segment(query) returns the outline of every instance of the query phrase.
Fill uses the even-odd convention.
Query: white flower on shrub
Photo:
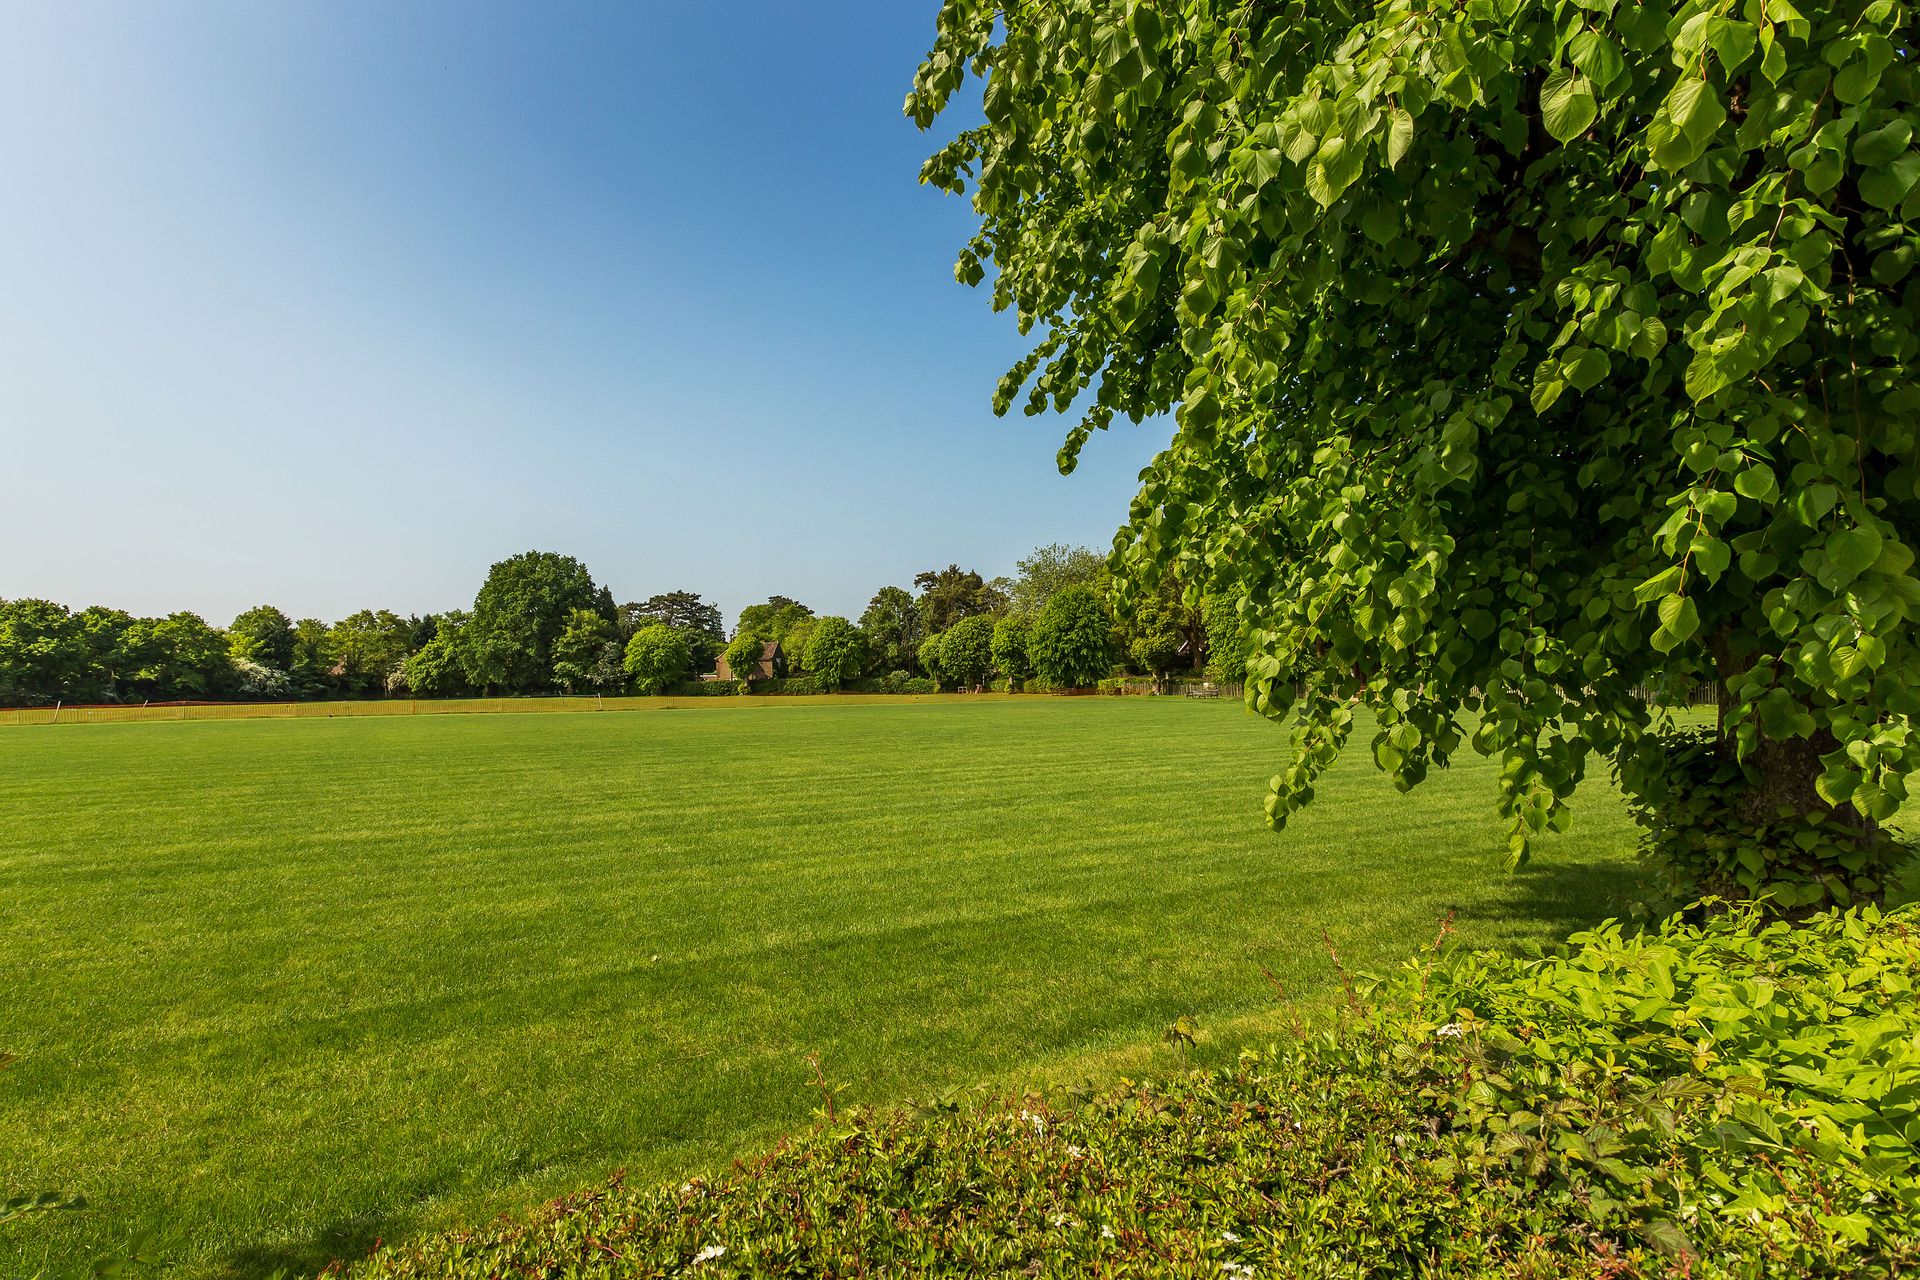
[[[1460,1023],[1449,1023],[1438,1028],[1435,1033],[1435,1038],[1457,1038],[1465,1033]]]
[[[1243,1238],[1231,1230],[1223,1230],[1219,1238],[1224,1242],[1229,1243],[1237,1243]]]
[[[725,1247],[716,1244],[704,1247],[695,1254],[693,1261],[696,1265],[713,1261],[723,1256],[727,1251]]]
[[[1248,1264],[1231,1261],[1227,1261],[1222,1264],[1222,1275],[1233,1280],[1250,1280],[1256,1273],[1254,1268]]]
[[[1044,1136],[1045,1128],[1044,1119],[1039,1115],[1023,1109],[1020,1113],[1021,1119],[1029,1123],[1037,1135]]]

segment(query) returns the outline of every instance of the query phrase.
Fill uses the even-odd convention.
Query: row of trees
[[[1237,613],[1223,600],[1193,602],[1175,579],[1136,599],[1123,616],[1112,607],[1112,583],[1106,559],[1087,548],[1054,544],[1019,560],[1015,576],[990,579],[955,565],[918,574],[911,590],[893,584],[877,591],[858,620],[818,615],[802,603],[780,595],[742,611],[726,654],[730,672],[752,672],[770,641],[779,643],[787,673],[810,676],[825,687],[836,688],[859,676],[890,673],[931,678],[939,688],[980,688],[997,679],[1017,685],[1036,678],[1053,687],[1087,687],[1121,669],[1162,678],[1175,671],[1201,669],[1222,682],[1239,683],[1244,673]]]
[[[1208,647],[1208,629],[1174,588],[1122,624],[1111,611],[1105,559],[1084,548],[1049,546],[1020,561],[1015,577],[990,579],[955,565],[917,575],[912,588],[882,587],[858,620],[820,615],[784,595],[745,608],[729,637],[717,606],[688,590],[619,605],[574,557],[531,551],[493,565],[469,609],[406,618],[387,610],[362,610],[336,622],[294,618],[270,604],[248,609],[222,631],[191,612],[146,619],[99,605],[76,611],[38,598],[0,601],[0,703],[419,696],[505,693],[663,691],[680,681],[712,673],[724,651],[732,671],[754,674],[768,641],[780,643],[782,674],[804,674],[833,689],[866,675],[895,673],[932,678],[942,687],[974,687],[994,676],[1020,681],[1036,675],[1058,685],[1088,685],[1122,662],[1155,674],[1196,663]]]

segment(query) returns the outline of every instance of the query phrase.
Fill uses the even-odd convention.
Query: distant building
[[[747,677],[751,680],[764,680],[777,678],[786,665],[784,651],[778,641],[766,641],[764,645],[761,659],[755,668]],[[718,660],[714,678],[724,681],[735,681],[740,678],[731,672],[723,653]]]

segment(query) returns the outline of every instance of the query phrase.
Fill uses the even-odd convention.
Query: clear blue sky
[[[934,0],[817,5],[786,3],[124,3],[0,0],[0,594],[157,612],[192,608],[218,625],[258,601],[331,619],[363,606],[423,612],[468,604],[489,562],[531,547],[579,555],[620,600],[688,587],[727,611],[780,591],[828,612],[857,613],[874,589],[952,560],[993,575],[1042,542],[1107,544],[1166,426],[1121,427],[1093,442],[1073,478],[1053,470],[1064,421],[990,415],[992,384],[1024,347],[1012,324],[950,275],[971,211],[915,181],[931,142],[900,115],[901,101],[932,34]]]

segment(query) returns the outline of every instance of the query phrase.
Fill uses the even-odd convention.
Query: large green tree
[[[1055,593],[1071,585],[1089,586],[1104,595],[1108,590],[1111,574],[1105,557],[1087,547],[1056,543],[1041,547],[1016,562],[1017,573],[1010,592],[1010,607],[1012,612],[1031,620]]]
[[[660,622],[679,630],[687,642],[692,670],[710,670],[727,641],[722,614],[718,607],[692,591],[678,590],[654,595],[646,600],[620,605],[619,616],[623,640],[628,638],[648,622]]]
[[[259,605],[238,615],[227,630],[230,652],[235,659],[250,661],[284,672],[290,670],[293,664],[295,638],[293,621],[282,611],[273,605]]]
[[[887,671],[910,670],[916,662],[919,645],[926,633],[924,621],[912,595],[900,587],[888,586],[880,589],[870,601],[860,619],[860,627],[868,634],[871,656],[877,666]]]
[[[326,652],[332,660],[330,674],[340,690],[352,696],[376,696],[387,691],[389,677],[404,664],[410,653],[412,626],[408,621],[389,610],[359,610],[335,624],[328,633]]]
[[[90,669],[92,656],[81,623],[66,606],[50,601],[32,598],[0,602],[0,703],[35,703],[71,699]]]
[[[988,616],[976,614],[961,619],[945,632],[940,651],[940,663],[943,676],[962,689],[971,689],[984,683],[993,668],[992,647],[996,621]]]
[[[193,612],[180,611],[163,618],[137,618],[127,628],[121,643],[131,667],[126,677],[131,696],[159,700],[201,699],[223,692],[230,675],[230,658],[225,637]]]
[[[1305,3],[949,0],[906,109],[924,128],[975,73],[985,117],[932,157],[924,179],[971,196],[981,224],[956,269],[1042,338],[1002,382],[996,405],[1062,409],[1091,393],[1061,463],[1114,418],[1178,412],[1174,441],[1149,469],[1115,556],[1122,579],[1152,583],[1169,570],[1245,604],[1252,704],[1294,721],[1295,761],[1277,773],[1267,812],[1281,825],[1361,724],[1377,764],[1410,787],[1464,744],[1497,758],[1514,859],[1568,818],[1568,799],[1598,758],[1615,767],[1649,820],[1651,846],[1682,882],[1741,895],[1774,888],[1790,906],[1880,893],[1897,850],[1881,830],[1920,764],[1916,458],[1920,169],[1913,7],[1893,0],[1691,0],[1687,3]],[[1719,724],[1701,740],[1666,733],[1642,690],[1671,678],[1708,680],[1721,691]]]
[[[836,691],[860,674],[868,658],[865,635],[853,623],[843,617],[827,616],[819,619],[810,628],[804,657],[805,669],[830,690]]]
[[[603,692],[619,683],[622,678],[621,647],[615,622],[589,609],[570,610],[565,626],[553,644],[553,682],[568,694],[583,689],[597,689]]]
[[[469,671],[475,685],[525,692],[546,688],[551,678],[554,641],[560,636],[573,609],[587,609],[612,622],[616,615],[610,594],[594,582],[585,565],[576,558],[532,550],[493,565],[475,600],[469,629],[474,633],[469,644],[477,662]]]
[[[964,617],[996,613],[1005,609],[1006,601],[999,591],[976,571],[962,569],[955,563],[943,569],[925,571],[915,576],[914,583],[920,593],[917,601],[925,631],[929,633],[943,632]]]
[[[1092,686],[1111,672],[1114,653],[1113,619],[1099,595],[1087,586],[1069,586],[1054,594],[1033,623],[1028,644],[1028,659],[1039,677],[1058,688],[1083,688]]]
[[[692,668],[692,654],[687,641],[687,630],[657,620],[642,626],[631,635],[624,650],[623,663],[625,672],[632,677],[641,693],[650,695],[664,693],[673,682],[686,678]]]
[[[768,640],[783,642],[794,626],[814,614],[812,608],[783,595],[773,595],[764,603],[748,606],[741,611],[736,627],[736,634],[750,632]]]

